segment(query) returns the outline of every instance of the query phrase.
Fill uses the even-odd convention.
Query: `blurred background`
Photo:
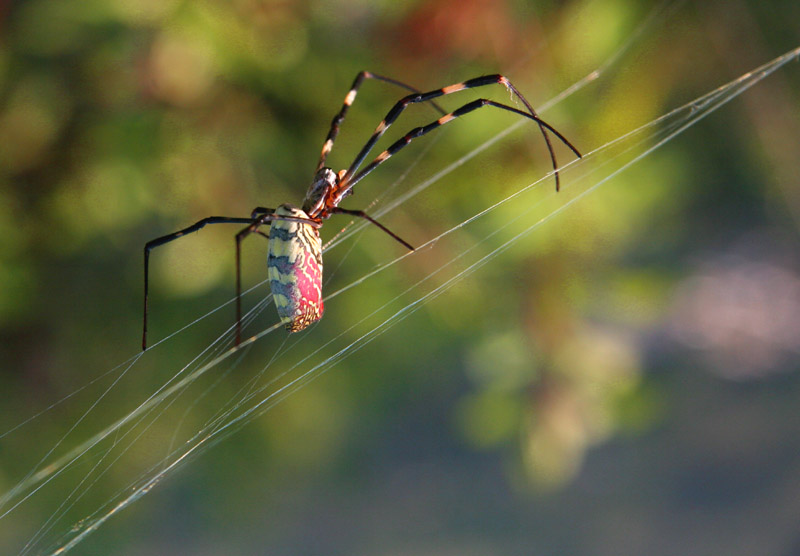
[[[180,420],[160,419],[101,476],[88,475],[103,455],[74,467],[0,519],[0,552],[17,554],[53,514],[60,518],[31,548],[38,554],[85,517],[106,507],[185,435],[190,436],[253,377],[284,373],[282,357],[331,356],[382,321],[361,321],[386,303],[400,309],[461,271],[444,263],[476,250],[489,262],[222,442],[189,462],[74,548],[75,554],[733,554],[800,554],[800,432],[798,356],[800,352],[800,67],[794,61],[505,249],[493,232],[534,205],[533,221],[547,217],[579,193],[566,170],[558,196],[551,178],[520,200],[398,263],[330,302],[321,324],[288,339],[281,330],[172,406]],[[0,2],[0,433],[0,491],[8,492],[48,453],[48,462],[145,400],[233,322],[231,305],[142,357],[113,389],[106,373],[139,352],[143,243],[211,215],[247,216],[253,207],[302,202],[332,118],[359,70],[367,69],[429,90],[487,73],[503,73],[537,107],[602,67],[601,76],[541,115],[586,153],[800,45],[800,4],[790,1],[679,2],[430,0],[425,2],[213,0],[28,0]],[[538,130],[524,126],[381,218],[388,227],[413,244],[422,244],[543,176],[551,167]],[[154,343],[232,298],[234,226],[213,226],[153,252],[151,338]],[[345,208],[378,210],[518,121],[514,116],[483,110],[460,119],[403,150],[360,184]],[[367,228],[326,253],[326,293],[336,291],[404,252],[382,232]],[[403,91],[387,83],[364,83],[328,162],[344,168]],[[265,242],[254,237],[245,252],[245,283],[251,287],[265,278]],[[403,115],[379,148],[437,113],[422,109]],[[511,102],[500,86],[443,98],[448,110],[479,96]],[[277,320],[270,306],[248,332],[255,333]],[[321,230],[328,241],[348,222],[333,218]],[[563,146],[555,145],[561,165],[574,159]],[[263,287],[244,301],[249,307],[268,294]],[[412,289],[423,278],[433,282],[427,291]],[[59,514],[66,499],[75,513]]]

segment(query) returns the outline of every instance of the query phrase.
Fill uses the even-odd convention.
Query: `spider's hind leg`
[[[147,328],[149,285],[149,261],[150,251],[155,248],[185,236],[186,235],[197,231],[209,224],[242,223],[251,223],[253,218],[213,216],[203,219],[188,227],[178,231],[152,240],[146,243],[144,249],[144,296],[143,319],[142,348],[144,352],[147,348]]]

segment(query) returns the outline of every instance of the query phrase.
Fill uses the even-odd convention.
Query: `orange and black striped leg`
[[[424,93],[408,95],[396,103],[379,124],[373,134],[348,169],[342,180],[345,183],[351,182],[357,170],[379,139],[409,105],[429,101],[436,98],[471,88],[494,84],[502,84],[524,104],[530,116],[539,126],[545,139],[554,169],[557,189],[559,185],[557,162],[547,131],[556,131],[550,126],[544,125],[530,104],[516,88],[503,75],[495,74],[475,78],[459,83]],[[575,147],[561,135],[557,133],[558,138],[563,142],[580,157],[580,154]],[[349,184],[345,189],[349,190]],[[448,117],[444,116],[440,120]]]
[[[414,93],[420,93],[418,89],[399,81],[367,71],[361,71],[357,76],[353,82],[350,89],[345,98],[341,109],[332,120],[331,127],[322,149],[320,159],[317,168],[317,172],[325,166],[326,158],[331,151],[335,140],[339,132],[340,126],[344,119],[349,108],[355,100],[358,90],[365,79],[373,79],[389,83],[405,89]],[[434,108],[444,115],[444,110],[434,103]]]
[[[201,220],[193,225],[179,231],[157,238],[146,243],[144,250],[144,297],[143,320],[142,349],[146,351],[147,341],[148,296],[149,290],[149,256],[152,249],[199,230],[208,224],[245,223],[252,223],[252,218],[229,217],[213,216]]]
[[[337,193],[337,201],[347,196],[354,185],[393,155],[409,144],[412,140],[422,136],[452,121],[457,118],[484,106],[490,106],[511,112],[530,119],[534,121],[544,129],[554,134],[569,147],[580,157],[580,153],[555,129],[549,124],[538,117],[504,104],[485,99],[478,99],[468,103],[454,111],[425,126],[412,129],[380,154],[360,172],[346,182]]]
[[[283,220],[294,221],[312,225],[317,228],[322,227],[320,223],[313,220],[273,214],[274,209],[264,209],[260,207],[253,210],[253,213],[261,212],[263,213],[254,220],[247,220],[248,226],[236,234],[236,254],[235,258],[236,266],[236,313],[237,317],[236,332],[236,347],[241,343],[241,323],[242,319],[241,300],[241,244],[244,239],[251,234],[256,233],[268,239],[269,235],[260,231],[259,228],[269,222],[277,220]]]
[[[362,218],[381,229],[412,252],[415,248],[377,221],[372,218],[363,211],[359,210],[350,210],[337,207],[333,207],[330,212],[334,214],[345,214]]]

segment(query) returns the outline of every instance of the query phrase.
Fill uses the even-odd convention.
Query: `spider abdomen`
[[[267,264],[270,286],[278,313],[287,330],[294,332],[302,330],[322,317],[324,310],[322,296],[322,246],[318,230],[311,224],[295,221],[278,219],[271,222]],[[308,215],[300,209],[285,203],[275,210],[275,215],[309,219]]]

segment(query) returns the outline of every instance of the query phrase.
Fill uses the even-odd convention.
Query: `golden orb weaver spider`
[[[557,192],[560,185],[557,161],[548,132],[552,133],[580,158],[581,154],[562,134],[540,118],[526,99],[504,76],[497,74],[478,77],[428,92],[422,92],[402,82],[363,70],[358,74],[345,98],[341,109],[333,119],[328,135],[323,145],[317,170],[300,209],[288,203],[272,208],[256,207],[249,217],[210,216],[186,228],[147,242],[144,248],[144,300],[142,349],[146,351],[149,278],[149,256],[152,249],[200,229],[208,224],[232,223],[247,224],[236,236],[236,308],[237,314],[236,345],[241,342],[241,241],[250,234],[257,233],[269,239],[267,264],[270,286],[278,314],[288,331],[295,332],[302,330],[322,317],[324,308],[321,289],[322,281],[322,246],[319,234],[322,221],[335,214],[344,214],[365,219],[379,228],[410,250],[415,250],[412,246],[362,211],[339,208],[341,201],[353,193],[353,187],[377,167],[415,139],[463,115],[485,106],[499,108],[533,120],[539,127],[547,146],[553,167]],[[380,80],[411,91],[391,108],[349,167],[337,173],[324,165],[348,109],[354,101],[360,86],[365,79]],[[378,155],[363,170],[357,171],[378,140],[410,104],[429,102],[443,115],[425,126],[414,128]],[[527,111],[483,98],[472,101],[447,114],[434,103],[433,99],[468,89],[492,84],[501,84],[522,102]],[[260,227],[270,222],[269,234],[262,233]]]

